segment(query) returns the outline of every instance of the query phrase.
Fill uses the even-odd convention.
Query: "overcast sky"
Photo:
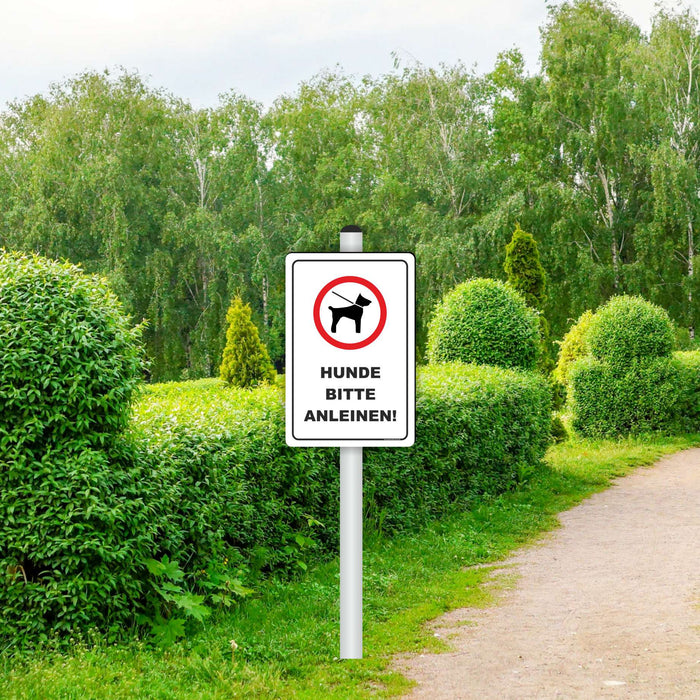
[[[51,82],[60,81],[85,70],[100,70],[119,66],[138,71],[154,87],[162,87],[198,107],[216,105],[218,95],[233,89],[268,106],[279,95],[294,92],[298,85],[320,71],[339,65],[350,75],[379,75],[393,70],[393,51],[405,65],[417,61],[429,66],[460,61],[483,72],[489,70],[499,52],[517,45],[524,53],[530,72],[538,69],[539,28],[548,16],[544,0],[59,0],[0,0],[0,107],[7,101],[46,91]],[[654,0],[620,0],[617,5],[647,32],[654,9]],[[700,7],[700,0],[693,0],[685,6]]]

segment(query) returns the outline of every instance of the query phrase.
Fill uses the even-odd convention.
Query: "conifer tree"
[[[509,285],[520,293],[530,307],[541,310],[546,297],[546,279],[544,270],[541,264],[537,244],[532,234],[524,232],[517,223],[511,239],[506,246],[506,254],[504,267]]]
[[[541,263],[537,243],[532,235],[522,230],[517,222],[510,242],[506,246],[506,253],[504,267],[507,277],[508,284],[514,289],[519,292],[529,306],[539,311],[539,319],[542,350],[539,363],[540,369],[544,374],[549,374],[554,368],[552,353],[549,324],[542,312],[542,308],[546,299],[546,277],[544,269]]]
[[[233,300],[227,313],[226,345],[224,349],[220,373],[222,379],[232,385],[245,388],[253,387],[261,383],[274,381],[276,374],[268,352],[260,338],[258,330],[251,318],[251,309],[249,305],[243,303],[240,297],[236,296]]]

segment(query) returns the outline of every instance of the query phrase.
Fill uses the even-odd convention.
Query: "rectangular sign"
[[[411,446],[415,438],[415,257],[405,253],[292,253],[286,259],[286,442],[294,446]]]

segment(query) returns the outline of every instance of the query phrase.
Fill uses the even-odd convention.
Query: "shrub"
[[[153,547],[150,519],[143,497],[148,486],[127,455],[119,433],[127,423],[131,398],[139,383],[142,363],[138,329],[131,328],[118,302],[102,280],[84,275],[77,267],[24,255],[1,253],[0,262],[0,498],[0,637],[41,639],[51,629],[65,631],[87,623],[105,626],[126,622],[132,613],[131,600],[138,597],[141,583],[132,577],[133,561]]]
[[[420,527],[426,518],[467,503],[470,496],[480,493],[497,493],[512,487],[518,480],[521,468],[534,466],[544,454],[549,440],[551,409],[549,389],[544,378],[534,373],[490,367],[454,363],[427,367],[418,374],[416,413],[416,441],[413,447],[393,451],[383,448],[367,449],[367,480],[371,485],[372,509],[386,529],[397,530],[407,527]]]
[[[0,540],[3,544],[0,560],[0,639],[19,646],[32,645],[46,640],[51,633],[68,634],[91,627],[124,630],[132,624],[135,602],[142,596],[143,584],[137,565],[155,549],[157,521],[166,521],[166,515],[152,505],[161,487],[152,473],[140,470],[125,446],[107,451],[75,446],[48,448],[40,458],[14,453],[0,467]]]
[[[678,373],[682,394],[677,407],[677,412],[680,429],[684,432],[697,432],[700,428],[700,351],[681,351],[673,353],[673,363]]]
[[[558,360],[554,373],[556,380],[565,386],[568,384],[568,377],[570,368],[575,361],[589,354],[587,339],[587,333],[593,315],[592,311],[586,310],[579,318],[566,334],[560,344]]]
[[[519,295],[500,281],[485,279],[476,279],[459,285],[445,296],[437,307],[428,327],[428,355],[430,363],[452,362],[456,361],[507,368],[532,369],[536,366],[540,342],[538,314],[528,307]]]
[[[251,310],[248,304],[244,305],[240,297],[235,297],[227,313],[227,322],[226,343],[223,353],[223,359],[220,370],[220,375],[223,380],[234,386],[245,388],[254,387],[261,383],[274,381],[276,374],[267,350],[260,338],[257,328],[251,319]]]
[[[44,524],[40,510],[9,514],[10,520],[28,531],[26,542],[37,550],[50,569],[27,584],[17,566],[12,569],[6,592],[0,589],[0,636],[10,640],[36,639],[53,629],[63,631],[117,625],[123,630],[143,606],[149,576],[143,561],[167,556],[187,565],[188,586],[196,582],[195,570],[225,567],[225,560],[252,570],[290,568],[336,551],[338,543],[338,450],[330,448],[292,448],[285,445],[283,391],[280,386],[262,386],[252,391],[232,388],[217,379],[149,387],[135,408],[131,427],[109,454],[94,452],[79,457],[66,453],[63,463],[51,462],[57,503],[68,515],[64,524],[50,511]],[[365,450],[365,514],[372,526],[390,533],[423,526],[426,520],[466,505],[474,494],[507,490],[543,456],[549,438],[550,422],[549,394],[545,380],[537,374],[459,364],[429,367],[418,374],[417,443],[411,448]],[[43,481],[38,469],[36,482],[16,486],[11,499],[22,498]],[[62,493],[74,496],[72,510],[64,504]],[[65,563],[71,558],[85,560],[90,566]],[[99,536],[90,527],[105,530]]]
[[[673,324],[665,310],[639,297],[625,296],[612,297],[590,320],[587,335],[587,341],[592,355],[597,359],[625,368],[634,360],[670,356],[674,342]]]
[[[139,341],[141,328],[131,328],[119,302],[102,280],[82,274],[80,269],[72,265],[13,253],[0,253],[0,422],[0,442],[3,450],[19,450],[24,454],[41,455],[50,446],[77,440],[84,447],[98,447],[106,444],[127,425],[132,395],[141,381],[142,357]]]
[[[632,359],[624,369],[588,356],[575,362],[569,372],[572,406],[572,424],[575,430],[588,437],[615,437],[654,431],[672,432],[678,429],[679,410],[684,392],[678,367],[669,357]]]
[[[264,386],[252,392],[223,390],[223,385],[213,379],[196,382],[155,386],[138,406],[133,433],[163,484],[176,484],[186,498],[173,495],[160,554],[176,555],[197,565],[233,548],[246,560],[254,559],[270,568],[289,562],[285,546],[295,533],[313,536],[321,552],[337,548],[338,508],[338,451],[330,448],[293,448],[285,445],[282,393],[278,387]],[[418,526],[474,492],[503,490],[515,482],[518,465],[533,464],[543,455],[549,436],[549,393],[544,378],[519,372],[460,365],[433,366],[419,373],[416,444],[410,448],[365,450],[365,509],[375,524],[390,532]],[[322,522],[323,527],[310,531],[309,518]]]
[[[557,373],[569,383],[573,427],[585,436],[612,437],[654,431],[672,432],[697,429],[700,412],[698,388],[700,384],[700,365],[693,353],[678,353],[671,357],[674,340],[674,328],[665,310],[638,297],[621,296],[613,298],[589,318],[586,332],[586,313],[564,341]],[[591,355],[575,360],[576,355],[585,353],[587,344]]]

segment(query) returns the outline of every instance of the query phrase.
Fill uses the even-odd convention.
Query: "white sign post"
[[[292,253],[286,258],[286,441],[291,446],[340,446],[340,658],[362,658],[362,446],[411,446],[415,438],[415,345],[414,322],[415,292],[415,259],[411,253],[362,253],[362,231],[349,226],[340,233],[340,254]]]

